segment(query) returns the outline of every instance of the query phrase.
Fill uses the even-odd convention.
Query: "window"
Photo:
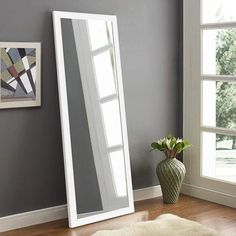
[[[236,73],[236,18],[235,10],[236,4],[235,0],[218,0],[214,1],[208,0],[202,0],[202,23],[200,27],[202,39],[201,43],[202,53],[201,61],[202,69],[201,77],[202,95],[202,122],[201,126],[202,130],[202,175],[228,181],[236,182],[236,137],[232,135],[236,127],[236,81],[235,77]]]
[[[190,174],[189,179],[203,187],[208,188],[210,184],[217,191],[221,183],[229,183],[228,189],[231,194],[232,190],[229,186],[236,183],[236,15],[235,10],[236,4],[236,0],[185,0],[184,45],[185,50],[184,55],[185,59],[184,64],[185,77],[184,82],[185,89],[184,107],[185,111],[184,120],[185,138],[189,138],[193,145],[191,152],[193,157],[189,156],[192,160],[187,160]]]

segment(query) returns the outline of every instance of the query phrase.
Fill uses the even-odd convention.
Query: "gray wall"
[[[42,41],[42,108],[36,108],[0,110],[0,216],[58,205],[65,203],[65,191],[61,137],[55,62],[51,10],[59,10],[111,14],[117,15],[119,33],[125,97],[133,183],[135,189],[151,186],[158,184],[155,174],[155,166],[163,157],[161,153],[149,152],[149,145],[155,138],[163,136],[170,132],[177,135],[180,131],[178,127],[180,123],[178,111],[180,98],[178,90],[179,68],[178,62],[179,56],[179,0],[102,0],[98,1],[92,0],[8,0],[2,0],[0,10],[0,41]]]

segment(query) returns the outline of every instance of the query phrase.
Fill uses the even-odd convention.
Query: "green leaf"
[[[173,150],[175,148],[176,142],[176,138],[174,137],[172,137],[170,144],[171,149]]]
[[[166,146],[168,150],[171,150],[171,145],[170,147],[171,141],[170,139],[167,139],[165,143],[166,143]]]
[[[171,152],[180,153],[184,150],[191,146],[191,144],[189,144],[187,140],[183,140],[179,138],[174,137],[174,136],[170,134],[165,138],[160,139],[156,142],[154,142],[151,144],[152,150],[158,150],[166,152]]]
[[[160,149],[161,145],[156,142],[153,142],[151,145],[152,148],[155,149]]]
[[[175,148],[178,154],[179,153],[182,151],[182,141],[180,144],[180,142],[176,144]]]
[[[184,145],[183,150],[182,148],[183,151],[192,146],[190,145],[192,144],[188,144]]]

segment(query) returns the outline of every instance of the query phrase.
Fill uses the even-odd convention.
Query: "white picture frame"
[[[123,87],[121,67],[118,35],[117,22],[116,16],[110,15],[91,14],[70,12],[54,11],[53,14],[54,34],[57,68],[58,85],[59,95],[60,110],[62,134],[64,161],[67,196],[69,227],[75,227],[92,223],[135,212],[134,211],[133,190],[132,185],[130,163],[127,131],[125,109]],[[107,20],[111,21],[113,25],[115,58],[116,64],[116,69],[118,84],[117,82],[118,88],[119,100],[122,129],[123,146],[125,165],[128,201],[128,207],[123,208],[106,212],[102,212],[95,215],[84,214],[84,218],[78,219],[77,215],[76,198],[73,165],[72,153],[71,138],[68,105],[68,101],[66,85],[66,78],[63,45],[61,19],[70,19],[87,20],[91,19],[96,20]]]
[[[0,97],[0,109],[8,108],[12,108],[33,107],[41,106],[41,42],[0,42],[0,55],[1,63],[0,67],[1,69],[0,80],[1,84]]]

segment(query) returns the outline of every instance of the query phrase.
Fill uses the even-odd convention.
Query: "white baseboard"
[[[62,219],[67,217],[67,209],[66,205],[60,205],[62,206],[57,206],[38,210],[17,214],[0,218],[0,232],[21,228],[34,225]],[[236,208],[236,196],[223,193],[192,185],[188,184],[183,184],[181,192],[187,195],[217,203]],[[162,196],[160,185],[156,186],[140,189],[133,191],[134,197],[134,201],[139,201],[158,197]]]
[[[204,188],[188,184],[183,184],[182,186],[181,193],[188,195],[205,200],[228,206],[231,207],[236,208],[236,196],[234,195],[227,194],[220,192]]]
[[[150,199],[162,196],[162,193],[160,185],[156,185],[158,186],[154,186],[141,189],[135,190],[133,191],[134,197],[134,201],[138,201]]]
[[[38,210],[16,214],[0,218],[0,232],[3,232],[11,230],[30,226],[57,220],[67,218],[67,206],[65,205],[60,205],[62,206],[57,206]],[[152,186],[154,187],[150,187],[142,189],[134,190],[134,201],[138,201],[157,197],[162,196],[161,189],[160,191],[160,186]]]
[[[67,206],[65,205],[60,205],[62,206],[57,206],[38,210],[16,214],[0,218],[0,232],[3,232],[11,230],[25,227],[34,225],[48,222],[65,218],[67,217]]]

